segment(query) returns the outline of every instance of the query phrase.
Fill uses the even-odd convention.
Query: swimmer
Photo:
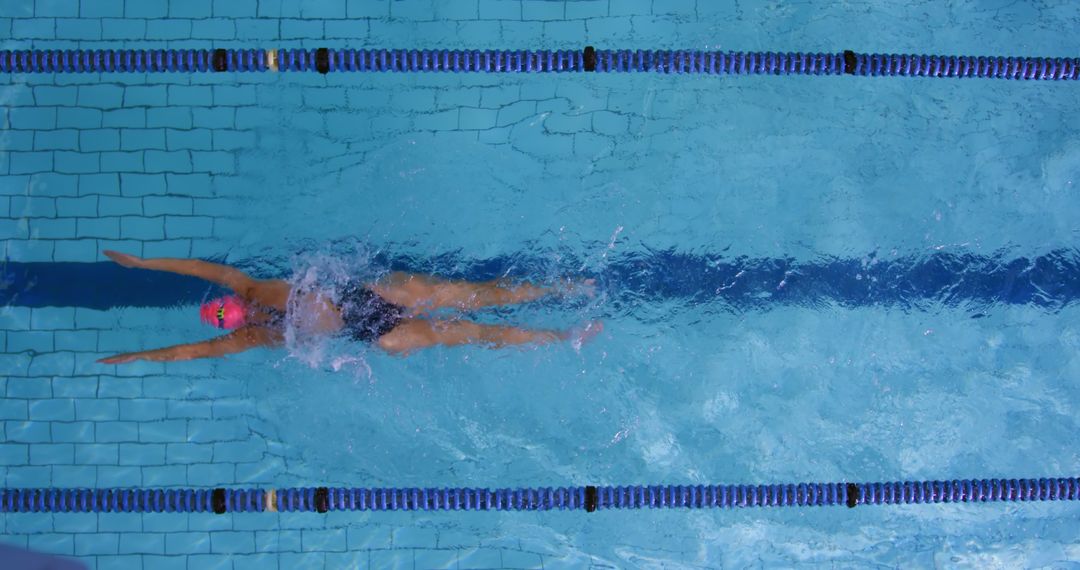
[[[428,312],[444,308],[467,310],[532,301],[550,295],[595,294],[594,280],[588,280],[560,287],[547,287],[526,283],[516,284],[503,280],[476,283],[444,280],[429,276],[397,272],[371,283],[350,282],[338,288],[335,301],[314,292],[293,292],[291,285],[283,280],[257,280],[230,266],[198,260],[165,258],[146,259],[105,249],[104,254],[123,267],[163,271],[201,278],[232,290],[234,294],[203,303],[199,311],[203,322],[232,332],[211,340],[107,357],[97,361],[109,365],[139,360],[173,361],[222,356],[258,347],[284,344],[286,312],[303,311],[308,317],[312,334],[344,334],[355,340],[376,345],[389,353],[404,355],[426,347],[477,344],[495,348],[507,346],[571,341],[576,348],[602,331],[602,322],[594,321],[569,331],[540,330],[422,317]]]

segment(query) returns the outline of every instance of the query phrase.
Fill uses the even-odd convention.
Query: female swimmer
[[[387,352],[401,354],[436,345],[450,346],[476,344],[498,347],[569,340],[579,344],[602,331],[602,322],[596,321],[568,331],[540,330],[422,317],[427,312],[443,308],[470,309],[531,301],[552,294],[593,293],[593,280],[562,288],[539,286],[527,283],[514,284],[501,280],[478,283],[442,280],[433,277],[396,272],[372,283],[348,282],[331,296],[314,292],[295,292],[285,280],[257,280],[230,266],[197,260],[164,258],[144,259],[132,255],[106,250],[104,254],[124,267],[164,271],[198,277],[231,289],[234,294],[202,303],[199,314],[203,322],[232,332],[211,340],[107,357],[98,361],[107,364],[127,363],[138,360],[171,361],[223,356],[256,347],[280,345],[284,340],[286,314],[297,310],[304,313],[305,333],[330,335],[343,334],[355,340],[376,345]]]

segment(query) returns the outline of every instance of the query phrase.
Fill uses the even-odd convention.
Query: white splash
[[[316,315],[301,308],[298,301],[301,297],[306,298],[306,305],[325,301],[335,304],[339,303],[338,293],[345,284],[358,279],[366,281],[374,279],[376,272],[371,265],[371,253],[362,247],[354,253],[344,254],[333,254],[318,252],[299,255],[293,260],[293,276],[289,279],[291,286],[285,329],[285,345],[291,359],[295,359],[314,369],[328,368],[334,371],[352,371],[358,377],[372,378],[372,370],[366,359],[367,346],[318,331],[316,324]]]

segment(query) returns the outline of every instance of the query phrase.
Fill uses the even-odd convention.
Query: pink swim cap
[[[219,328],[232,329],[243,326],[246,320],[247,306],[239,296],[231,295],[211,300],[201,305],[200,310],[200,317],[203,322]]]

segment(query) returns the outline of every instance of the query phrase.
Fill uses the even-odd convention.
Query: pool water
[[[1080,149],[1076,87],[1065,83],[850,78],[539,75],[132,74],[1,77],[0,230],[5,245],[0,466],[7,487],[531,486],[834,481],[1071,476],[1080,466],[1071,438],[1077,428],[1080,271],[1076,240]],[[1049,503],[724,511],[270,515],[3,515],[3,542],[79,559],[96,568],[384,568],[903,566],[1054,567],[1076,561],[1075,505]],[[763,2],[465,1],[85,3],[36,1],[0,6],[0,48],[209,47],[627,47],[1067,56],[1080,6],[972,1],[906,8],[881,2],[798,6]],[[602,319],[605,332],[579,350],[568,344],[526,349],[436,348],[403,359],[343,341],[302,342],[214,361],[106,366],[93,362],[104,355],[212,337],[196,318],[195,304],[213,290],[198,282],[117,269],[100,250],[225,260],[263,277],[336,279],[402,270],[472,280],[504,277],[544,283],[595,277],[598,295],[478,311],[476,320],[560,329]]]

